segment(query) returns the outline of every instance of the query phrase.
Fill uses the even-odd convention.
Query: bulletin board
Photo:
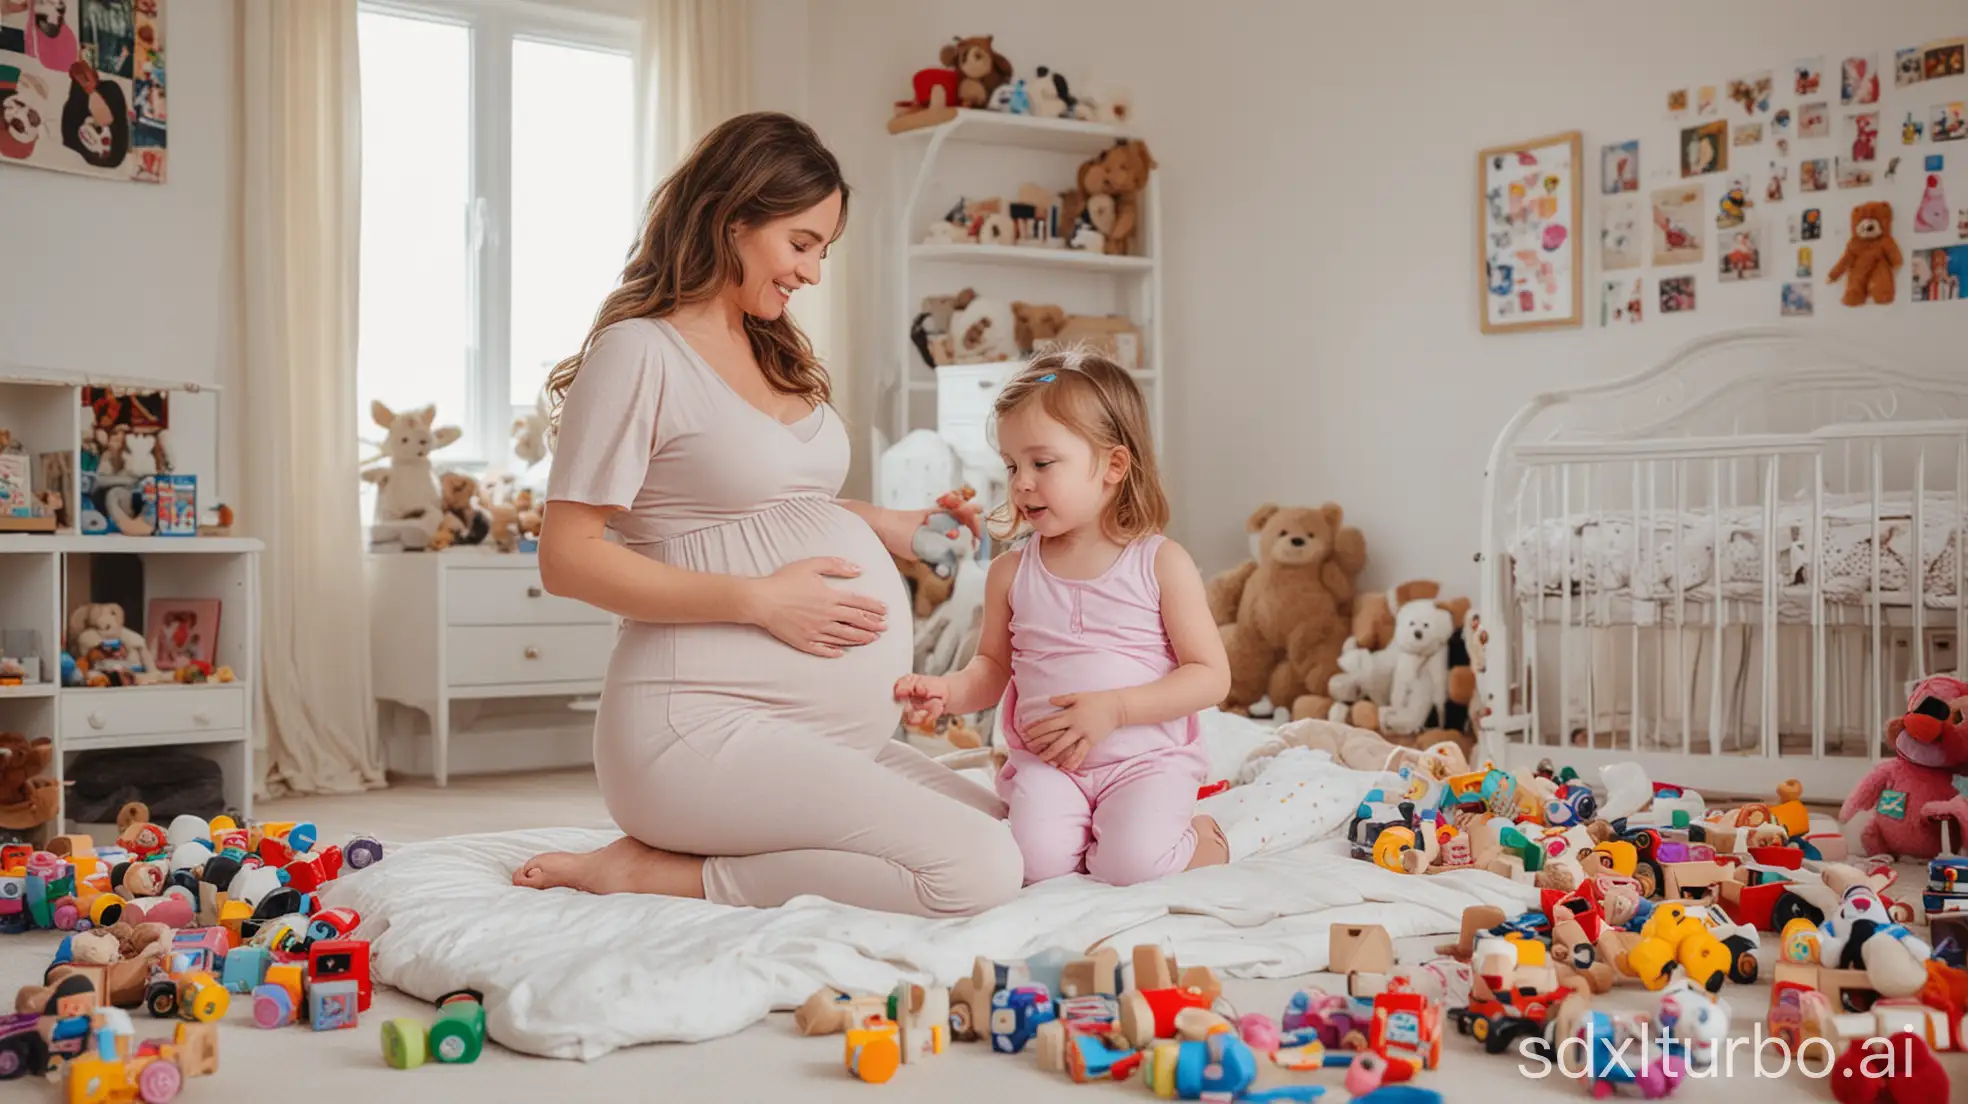
[[[1581,214],[1581,132],[1571,132],[1489,149],[1478,153],[1478,222],[1483,333],[1577,327],[1582,321],[1582,270],[1578,228]]]
[[[0,165],[33,167],[109,179],[162,184],[165,178],[167,126],[163,0],[0,0]]]

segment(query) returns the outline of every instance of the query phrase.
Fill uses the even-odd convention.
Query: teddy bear
[[[133,670],[149,671],[153,666],[147,643],[141,634],[126,627],[123,608],[117,603],[87,603],[71,612],[69,623],[69,652],[78,659],[85,659],[98,648],[107,645],[120,650],[122,657]]]
[[[22,734],[11,732],[0,732],[0,807],[24,804],[31,799],[32,782],[48,765],[52,759],[52,741],[45,737],[30,741]]]
[[[1404,604],[1398,613],[1391,649],[1395,653],[1387,707],[1378,713],[1382,728],[1391,735],[1416,736],[1429,727],[1445,726],[1449,691],[1449,643],[1469,605],[1467,598],[1444,602],[1434,599],[1419,599]]]
[[[1010,361],[1017,357],[1016,324],[1011,308],[1004,301],[975,295],[967,292],[960,294],[951,322],[952,351],[955,363],[990,363]]]
[[[491,513],[476,504],[481,494],[477,480],[463,472],[445,472],[440,477],[443,517],[430,545],[431,550],[440,550],[453,544],[476,545],[484,542],[493,527]]]
[[[1369,592],[1356,596],[1350,636],[1344,641],[1338,662],[1340,671],[1329,679],[1325,694],[1311,692],[1292,702],[1294,719],[1321,717],[1379,732],[1378,708],[1387,704],[1394,664],[1394,652],[1389,648],[1395,627],[1394,611],[1411,600],[1437,597],[1440,585],[1430,580],[1412,580],[1385,591]]]
[[[1942,821],[1951,822],[1952,842],[1957,849],[1968,836],[1968,796],[1956,789],[1955,778],[1968,772],[1968,721],[1963,720],[1968,704],[1968,683],[1948,676],[1934,676],[1917,683],[1909,695],[1905,714],[1887,721],[1886,732],[1896,757],[1881,761],[1867,773],[1841,807],[1839,817],[1849,836],[1860,814],[1870,814],[1869,819],[1857,825],[1862,852],[1925,860],[1942,854]]]
[[[1030,355],[1039,343],[1054,339],[1067,324],[1068,316],[1063,307],[1057,305],[1028,303],[1014,300],[1010,305],[1014,320],[1015,342],[1022,355]]]
[[[939,55],[942,66],[957,71],[957,100],[962,107],[979,109],[987,107],[997,89],[1010,81],[1013,75],[1012,64],[993,49],[993,35],[956,38],[943,47]]]
[[[1864,305],[1868,300],[1883,305],[1893,303],[1896,291],[1895,270],[1902,264],[1902,255],[1892,235],[1892,206],[1888,202],[1876,201],[1856,205],[1852,212],[1852,233],[1839,260],[1825,277],[1829,283],[1849,275],[1842,302],[1853,307]]]
[[[1116,255],[1129,254],[1139,221],[1138,194],[1146,186],[1150,173],[1157,165],[1144,142],[1127,138],[1079,167],[1075,189],[1065,194],[1061,215],[1061,226],[1076,227],[1095,195],[1113,196],[1115,205],[1111,225],[1101,230],[1104,253]]]
[[[1246,714],[1259,699],[1267,697],[1274,707],[1288,706],[1310,685],[1324,687],[1335,673],[1359,574],[1367,558],[1364,537],[1358,530],[1343,525],[1343,510],[1336,502],[1317,507],[1280,507],[1267,503],[1251,515],[1246,528],[1255,535],[1258,556],[1210,581],[1207,598],[1220,629],[1231,669],[1231,688],[1223,704],[1225,711]]]

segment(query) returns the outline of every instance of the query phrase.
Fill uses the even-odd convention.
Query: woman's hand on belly
[[[752,580],[746,591],[745,615],[747,622],[763,629],[782,642],[808,654],[830,658],[842,657],[846,649],[871,643],[887,630],[885,602],[831,586],[825,580],[829,578],[858,578],[862,568],[837,557],[817,557],[792,562],[765,577]]]

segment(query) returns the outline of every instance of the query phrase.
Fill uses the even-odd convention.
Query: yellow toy
[[[891,1079],[902,1061],[898,1025],[892,1021],[871,1018],[861,1027],[848,1029],[845,1034],[844,1059],[847,1070],[862,1081],[880,1084]]]
[[[1638,977],[1649,990],[1664,989],[1679,968],[1694,984],[1712,994],[1719,992],[1728,977],[1732,955],[1699,918],[1689,915],[1685,902],[1673,901],[1659,905],[1643,927],[1640,940],[1617,964],[1627,975]]]

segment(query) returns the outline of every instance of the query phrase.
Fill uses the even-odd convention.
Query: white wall
[[[0,362],[220,384],[229,352],[229,268],[234,247],[231,213],[234,199],[235,113],[234,20],[228,0],[171,0],[164,12],[170,119],[166,183],[155,186],[103,180],[0,164],[0,209],[7,213],[0,249],[8,264],[8,294],[0,297]]]
[[[1403,6],[1418,14],[1393,17],[1388,6],[1253,0],[1223,6],[1173,0],[999,0],[989,5],[942,0],[831,0],[810,6],[807,56],[809,113],[862,189],[879,192],[887,178],[887,108],[950,35],[991,33],[1021,73],[1052,64],[1080,84],[1128,86],[1160,172],[1167,266],[1164,286],[1175,533],[1210,571],[1244,556],[1243,519],[1258,501],[1340,502],[1369,537],[1371,583],[1425,575],[1473,592],[1482,466],[1497,429],[1535,391],[1634,371],[1691,336],[1729,326],[1777,321],[1778,290],[1793,256],[1778,221],[1766,279],[1723,288],[1704,265],[1697,312],[1615,332],[1597,329],[1596,257],[1587,266],[1589,326],[1577,332],[1482,337],[1477,328],[1474,155],[1481,147],[1579,128],[1591,162],[1600,143],[1640,137],[1645,173],[1672,154],[1662,108],[1666,90],[1769,68],[1784,91],[1794,58],[1824,54],[1836,117],[1837,59],[1847,51],[1881,51],[1968,31],[1960,0],[1906,0],[1868,7],[1818,0],[1717,4],[1672,0],[1641,7],[1507,0]],[[1962,370],[1968,308],[1924,304],[1846,311],[1822,284],[1837,243],[1818,246],[1819,317],[1796,325],[1904,351],[1927,371]],[[1920,177],[1918,160],[1904,166],[1892,194],[1906,244]],[[1968,204],[1968,148],[1943,146],[1954,205]],[[857,366],[873,371],[890,338],[865,316]],[[1866,192],[1822,194],[1829,229]],[[1897,112],[1883,119],[1883,156],[1899,153]],[[853,234],[869,233],[876,203],[858,206]],[[1756,150],[1759,176],[1774,152],[1768,142]],[[856,416],[870,416],[862,387]]]

